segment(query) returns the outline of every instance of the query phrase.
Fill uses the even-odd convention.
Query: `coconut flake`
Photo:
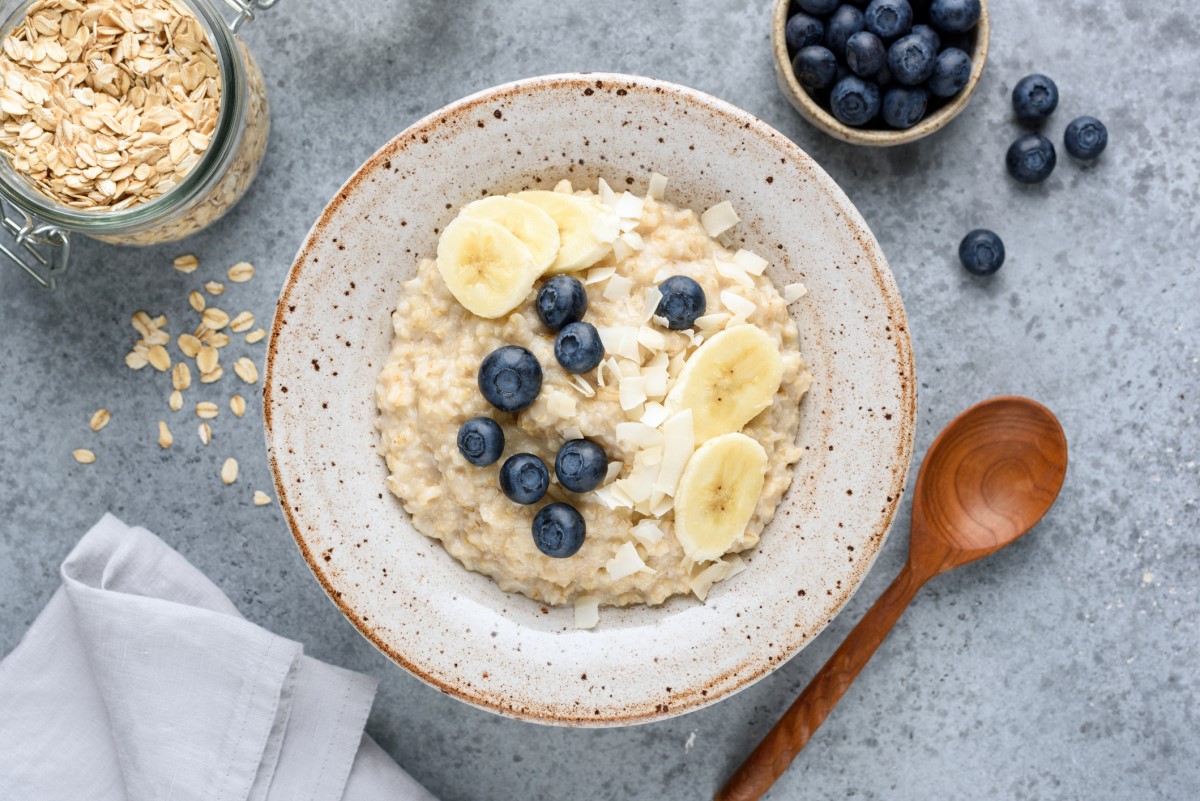
[[[660,326],[664,328],[669,328],[669,320],[662,316],[655,314],[650,318],[655,324]]]
[[[802,283],[797,282],[785,285],[783,289],[782,295],[786,303],[790,304],[798,300],[807,294],[807,287]]]
[[[740,220],[730,201],[723,201],[705,211],[701,216],[701,224],[709,235],[716,238],[736,225]]]
[[[723,312],[716,312],[699,317],[695,321],[695,326],[704,334],[709,335],[724,328],[731,318],[730,314]]]
[[[602,177],[598,182],[598,196],[603,204],[615,210],[618,201],[618,197],[605,180]]]
[[[662,200],[665,195],[665,191],[668,181],[666,177],[656,172],[652,172],[649,183],[647,196],[655,200]]]
[[[661,518],[673,508],[673,498],[659,490],[655,490],[651,495],[650,504],[650,514],[656,517]]]
[[[585,285],[589,285],[601,282],[608,279],[614,275],[616,271],[615,265],[606,267],[598,267],[590,269],[587,273],[584,281]]]
[[[576,412],[576,399],[565,393],[556,391],[550,394],[547,400],[547,408],[550,413],[562,419],[567,419],[573,417]]]
[[[609,491],[614,506],[611,508],[621,508],[619,507],[633,508],[634,502],[629,496],[619,480],[605,488]]]
[[[619,239],[619,241],[629,246],[634,251],[642,251],[645,247],[645,242],[641,235],[634,231],[630,231],[623,234]]]
[[[710,565],[689,580],[688,584],[692,591],[701,602],[705,601],[708,593],[713,585],[727,576],[730,567],[726,563],[719,561]]]
[[[757,276],[762,275],[769,263],[767,260],[748,250],[744,249],[740,249],[734,254],[733,259],[743,271],[749,274]]]
[[[722,260],[715,260],[716,271],[721,275],[732,280],[741,285],[747,287],[752,287],[754,284],[753,280],[740,266],[735,263]]]
[[[587,398],[595,397],[596,391],[585,378],[579,375],[571,375],[572,386]]]
[[[664,445],[663,459],[654,488],[673,497],[684,469],[694,450],[695,445],[692,413],[691,409],[685,409],[669,418],[663,425]]]
[[[615,262],[621,262],[633,255],[635,251],[632,247],[620,238],[613,244],[613,254]]]
[[[645,388],[645,379],[640,376],[622,376],[619,388],[619,401],[622,409],[628,411],[642,405],[647,399]]]
[[[567,194],[573,194],[574,191],[571,182],[567,179],[562,179],[554,186],[553,191],[555,192]]]
[[[670,377],[669,372],[669,358],[665,350],[659,350],[642,370],[642,374],[646,379],[646,393],[649,398],[660,398],[666,395]]]
[[[605,478],[603,484],[610,484],[619,474],[623,467],[623,462],[619,461],[609,461]]]
[[[616,203],[614,208],[619,217],[626,219],[640,220],[643,212],[643,200],[629,192],[625,191]]]
[[[633,284],[631,280],[623,276],[618,275],[614,275],[609,278],[608,284],[603,291],[603,296],[608,299],[616,301],[629,298]]]
[[[564,441],[567,441],[584,438],[581,429],[577,426],[572,425],[564,427],[561,431]]]
[[[646,403],[645,410],[641,419],[641,424],[657,429],[667,419],[669,413],[663,404],[651,401]],[[618,424],[618,427],[624,424]]]
[[[663,296],[661,291],[656,287],[649,287],[644,290],[644,300],[640,322],[644,324],[650,321],[655,315],[658,306]]]
[[[638,330],[637,338],[639,343],[647,348],[650,352],[655,353],[663,351],[666,346],[666,338],[663,333],[649,326],[643,325]]]
[[[598,598],[594,596],[580,596],[574,600],[574,625],[576,629],[592,629],[598,624],[599,618],[598,612],[599,602]]]
[[[637,341],[638,329],[632,326],[614,326],[612,327],[598,327],[598,332],[606,352],[624,357],[636,362],[640,360],[640,354]],[[614,360],[614,376],[619,373]]]
[[[615,433],[618,444],[625,446],[632,446],[636,448],[646,448],[660,446],[664,443],[664,437],[662,432],[658,431],[656,427],[643,422],[621,422],[616,424]]]
[[[723,305],[732,312],[733,316],[728,325],[731,326],[743,323],[757,308],[753,302],[730,290],[722,290],[720,294],[720,299]]]
[[[745,570],[747,566],[744,560],[738,554],[729,554],[724,560],[729,566],[729,570],[723,580],[727,581]]]
[[[613,558],[608,561],[605,567],[613,581],[617,581],[643,570],[653,571],[646,566],[632,542],[625,542],[617,551]]]
[[[661,541],[665,535],[661,528],[657,525],[656,521],[647,518],[640,521],[637,525],[632,528],[630,533],[634,537],[647,548]]]

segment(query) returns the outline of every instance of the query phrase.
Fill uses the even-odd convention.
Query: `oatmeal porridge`
[[[792,479],[802,397],[812,381],[799,351],[799,333],[786,308],[805,292],[799,284],[779,292],[764,272],[768,262],[750,251],[726,248],[737,215],[727,202],[699,214],[663,200],[665,179],[655,174],[647,196],[617,195],[601,180],[598,192],[574,189],[564,180],[552,191],[525,192],[471,203],[442,234],[436,259],[423,259],[396,303],[393,347],[375,388],[389,489],[401,500],[418,531],[439,541],[464,567],[491,577],[501,588],[549,604],[574,603],[579,626],[594,626],[598,605],[659,604],[674,595],[692,593],[703,601],[712,585],[745,568],[737,554],[755,546]]]

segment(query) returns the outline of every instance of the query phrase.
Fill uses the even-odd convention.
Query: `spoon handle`
[[[835,706],[885,638],[927,578],[918,576],[910,564],[906,564],[893,582],[868,611],[837,650],[810,682],[801,694],[715,797],[715,801],[753,801],[761,797],[785,771]]]

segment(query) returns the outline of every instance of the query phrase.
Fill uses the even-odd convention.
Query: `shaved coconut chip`
[[[568,194],[573,194],[574,191],[571,182],[567,179],[562,179],[554,186],[553,191],[556,192]]]
[[[624,357],[637,362],[641,358],[637,340],[638,328],[631,326],[616,326],[612,327],[598,327],[598,332],[606,352]],[[613,362],[614,375],[618,373]]]
[[[639,220],[633,219],[621,218],[619,224],[619,229],[622,234],[632,232],[640,225]]]
[[[694,577],[689,580],[688,584],[692,591],[701,602],[705,601],[708,593],[713,585],[727,576],[730,567],[726,563],[719,561],[708,566]]]
[[[757,276],[762,275],[769,263],[767,260],[748,250],[744,249],[740,249],[734,254],[733,259],[736,264],[744,271],[749,274]]]
[[[576,629],[592,629],[598,624],[599,618],[598,612],[599,602],[595,596],[580,596],[574,600],[574,625]]]
[[[789,304],[798,300],[807,294],[807,287],[803,284],[798,282],[786,285],[783,289],[782,295],[785,301]]]
[[[736,225],[740,220],[730,201],[723,201],[706,210],[701,216],[701,224],[709,235],[716,238]]]
[[[635,464],[628,477],[616,481],[613,486],[620,486],[635,504],[647,504],[654,488],[655,477],[658,471],[656,464],[648,464],[645,455],[648,451],[640,451],[635,459]]]
[[[655,200],[662,200],[665,195],[665,191],[668,181],[666,177],[654,171],[650,178],[647,196]]]
[[[603,362],[601,366],[607,368],[610,378],[610,384],[614,385],[618,383],[621,375],[616,358],[611,356]]]
[[[641,375],[641,366],[635,361],[623,359],[619,363],[619,372],[621,377],[629,376],[636,377]]]
[[[618,216],[622,218],[640,220],[643,212],[643,200],[629,192],[625,191],[617,202],[615,208]]]
[[[657,429],[668,417],[669,413],[663,404],[655,402],[648,402],[645,406],[645,410],[641,419],[641,424]],[[618,428],[624,423],[618,424]]]
[[[650,501],[650,513],[654,516],[660,518],[673,509],[673,498],[656,489],[652,494]]]
[[[686,352],[682,350],[671,357],[668,363],[668,373],[672,379],[678,377],[686,361]]]
[[[617,551],[614,557],[606,563],[606,569],[614,581],[621,579],[643,570],[653,573],[654,571],[646,566],[632,542],[625,542]]]
[[[619,507],[633,508],[635,502],[629,496],[624,487],[622,486],[621,481],[617,481],[605,488],[609,491],[614,506],[611,508],[621,508]]]
[[[706,315],[696,319],[695,324],[698,329],[705,334],[711,334],[724,328],[732,316],[724,312],[718,312]]]
[[[730,554],[724,560],[729,566],[729,570],[723,580],[728,580],[744,571],[747,567],[745,561],[737,554]]]
[[[638,330],[638,342],[654,354],[664,350],[667,344],[665,335],[661,332],[648,326],[643,325]]]
[[[656,314],[651,317],[651,319],[654,323],[664,328],[669,328],[669,320],[666,318]]]
[[[734,241],[732,235],[728,233],[722,233],[715,238],[723,247],[728,248],[732,247]]]
[[[604,484],[607,484],[613,481],[619,474],[623,467],[623,463],[619,461],[612,461],[608,463],[606,475],[604,480]]]
[[[616,194],[602,177],[598,183],[598,194],[601,201],[605,205],[611,208],[616,209],[618,198]]]
[[[561,392],[555,392],[550,394],[547,400],[547,408],[550,413],[560,418],[565,419],[573,417],[576,412],[576,400],[571,396]]]
[[[685,409],[669,418],[663,425],[664,443],[663,461],[655,484],[655,488],[673,497],[684,469],[693,452],[695,446],[692,413],[691,409]]]
[[[584,438],[580,428],[572,425],[563,428],[561,432],[566,441]]]
[[[753,279],[736,263],[718,260],[715,263],[717,271],[720,275],[730,279],[743,286],[750,287],[754,285]]]
[[[663,449],[660,445],[656,447],[647,448],[639,453],[638,456],[645,465],[652,466],[657,466],[661,464]],[[656,477],[652,476],[652,480]]]
[[[658,284],[679,273],[672,266],[666,265],[658,270],[653,278],[654,283]]]
[[[648,448],[662,445],[664,441],[663,434],[654,427],[642,422],[621,422],[616,425],[615,432],[618,444],[634,446],[638,448]]]
[[[621,235],[619,241],[626,244],[635,251],[640,251],[644,249],[645,245],[643,238],[635,231],[630,231]]]
[[[603,296],[608,299],[616,301],[629,298],[633,284],[631,280],[619,275],[613,275],[610,278],[606,287],[603,292]]]
[[[587,273],[584,282],[585,286],[601,282],[613,276],[616,271],[616,267],[599,267],[590,269]]]
[[[753,302],[730,290],[724,290],[719,293],[722,304],[734,314],[729,326],[733,326],[743,322],[756,310],[756,306]]]
[[[633,255],[635,251],[630,245],[619,238],[618,240],[613,243],[613,255],[616,262],[621,262]]]
[[[645,391],[645,379],[641,377],[626,376],[621,379],[619,390],[619,401],[622,409],[628,411],[637,407],[644,403],[647,399]]]
[[[650,321],[655,315],[657,308],[663,297],[662,292],[656,287],[649,287],[644,290],[644,301],[640,323],[644,323],[643,324]]]
[[[655,521],[647,518],[642,520],[635,526],[631,530],[631,535],[648,548],[662,540],[665,534]]]
[[[587,398],[591,398],[595,396],[596,392],[586,379],[578,375],[573,375],[571,379],[573,383],[573,387],[579,391]]]
[[[646,391],[649,398],[665,396],[669,379],[669,356],[665,350],[659,350],[651,359],[642,370],[642,374],[646,379]]]

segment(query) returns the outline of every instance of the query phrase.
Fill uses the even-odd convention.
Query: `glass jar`
[[[236,14],[231,20],[216,6],[216,0],[171,0],[191,12],[201,24],[213,48],[218,66],[221,97],[215,128],[198,162],[175,186],[149,201],[118,210],[72,208],[50,198],[14,169],[7,156],[0,155],[0,215],[4,227],[14,237],[16,249],[0,242],[0,252],[46,288],[53,288],[57,277],[65,270],[70,258],[70,236],[75,233],[114,244],[149,245],[178,240],[202,229],[224,215],[245,194],[260,165],[268,139],[269,113],[266,89],[260,69],[237,32],[242,24],[252,19],[256,10],[272,7],[278,0],[223,0]],[[21,23],[34,0],[0,3],[0,30],[6,35]]]

